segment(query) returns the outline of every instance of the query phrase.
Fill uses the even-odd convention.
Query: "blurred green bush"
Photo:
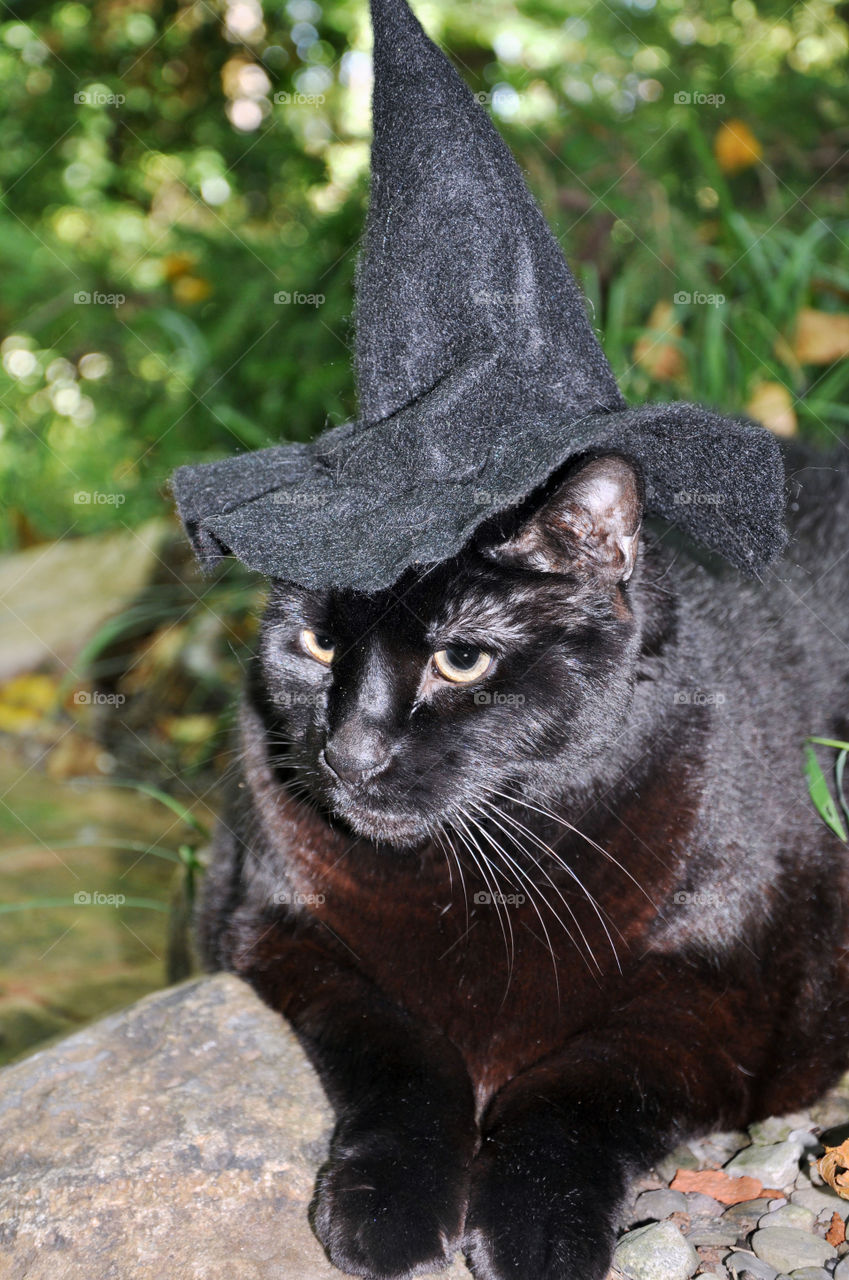
[[[0,548],[139,520],[164,508],[167,476],[177,464],[287,439],[303,439],[355,412],[350,346],[353,273],[367,194],[369,37],[365,0],[185,0],[93,0],[4,5],[0,36],[0,274]],[[609,355],[629,397],[692,396],[738,411],[763,379],[789,387],[804,431],[824,437],[848,417],[849,359],[816,368],[800,362],[786,341],[800,306],[849,310],[849,99],[847,10],[835,0],[767,0],[619,0],[587,6],[583,0],[471,0],[462,6],[429,0],[416,10],[493,112],[587,289]],[[673,369],[634,359],[634,349],[658,301],[673,307]],[[762,153],[758,163],[720,168],[714,146],[717,132],[732,119],[745,123]],[[686,294],[722,296],[718,306],[686,301]]]

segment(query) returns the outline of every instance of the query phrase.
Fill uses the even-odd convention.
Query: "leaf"
[[[757,384],[746,406],[747,414],[780,436],[791,436],[796,434],[798,424],[794,406],[794,399],[788,389],[778,382],[764,381]]]
[[[634,362],[658,381],[676,381],[682,378],[685,372],[685,362],[679,346],[683,335],[682,327],[675,318],[675,310],[671,302],[659,301],[653,308],[646,325],[646,331],[637,341],[634,348]]]
[[[819,1171],[824,1180],[841,1198],[849,1199],[849,1139],[836,1147],[827,1147],[825,1155],[818,1160],[817,1165]]]
[[[839,1213],[835,1211],[832,1216],[831,1222],[825,1238],[835,1248],[846,1241],[845,1222]]]
[[[811,744],[805,747],[805,770],[810,796],[818,812],[825,823],[845,844],[847,835],[841,818]]]
[[[670,1185],[671,1189],[684,1192],[701,1192],[728,1206],[765,1196],[776,1197],[782,1195],[780,1191],[764,1188],[760,1180],[749,1176],[733,1177],[721,1170],[679,1170]]]
[[[745,122],[738,119],[732,119],[723,123],[716,136],[714,143],[714,153],[720,168],[724,173],[732,175],[742,171],[757,163],[761,158],[763,150],[762,145]]]
[[[804,308],[799,311],[791,344],[795,356],[802,363],[825,365],[849,356],[849,313],[832,313],[819,311],[811,308]]]

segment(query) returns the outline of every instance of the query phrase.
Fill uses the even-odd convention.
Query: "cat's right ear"
[[[520,565],[538,571],[592,577],[612,585],[627,581],[633,571],[637,554],[643,507],[643,486],[640,474],[630,462],[620,455],[605,455],[579,465],[549,498],[524,522],[513,536],[489,550],[488,554],[502,562]]]

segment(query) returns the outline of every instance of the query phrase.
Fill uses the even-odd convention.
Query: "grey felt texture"
[[[404,0],[371,0],[375,40],[371,198],[364,247],[357,275],[356,366],[360,410],[357,422],[326,432],[310,444],[283,445],[177,471],[172,482],[178,508],[197,555],[206,568],[231,553],[259,572],[317,588],[333,586],[372,591],[391,585],[411,564],[432,564],[458,552],[481,522],[527,496],[568,460],[583,453],[618,449],[643,470],[648,514],[660,515],[744,571],[753,572],[783,549],[783,472],[778,443],[766,429],[685,403],[627,408],[587,317],[583,296],[508,150],[488,117],[440,50],[427,38]]]

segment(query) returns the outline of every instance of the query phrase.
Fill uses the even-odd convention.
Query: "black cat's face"
[[[640,484],[632,468],[620,458],[606,457],[583,465],[511,535],[483,540],[454,560],[420,573],[410,572],[392,588],[371,596],[342,592],[317,593],[284,583],[274,584],[263,626],[259,667],[270,757],[294,791],[308,796],[356,834],[401,847],[418,845],[444,827],[472,820],[553,765],[578,771],[602,750],[627,708],[636,628],[624,588],[636,559],[640,518]]]

